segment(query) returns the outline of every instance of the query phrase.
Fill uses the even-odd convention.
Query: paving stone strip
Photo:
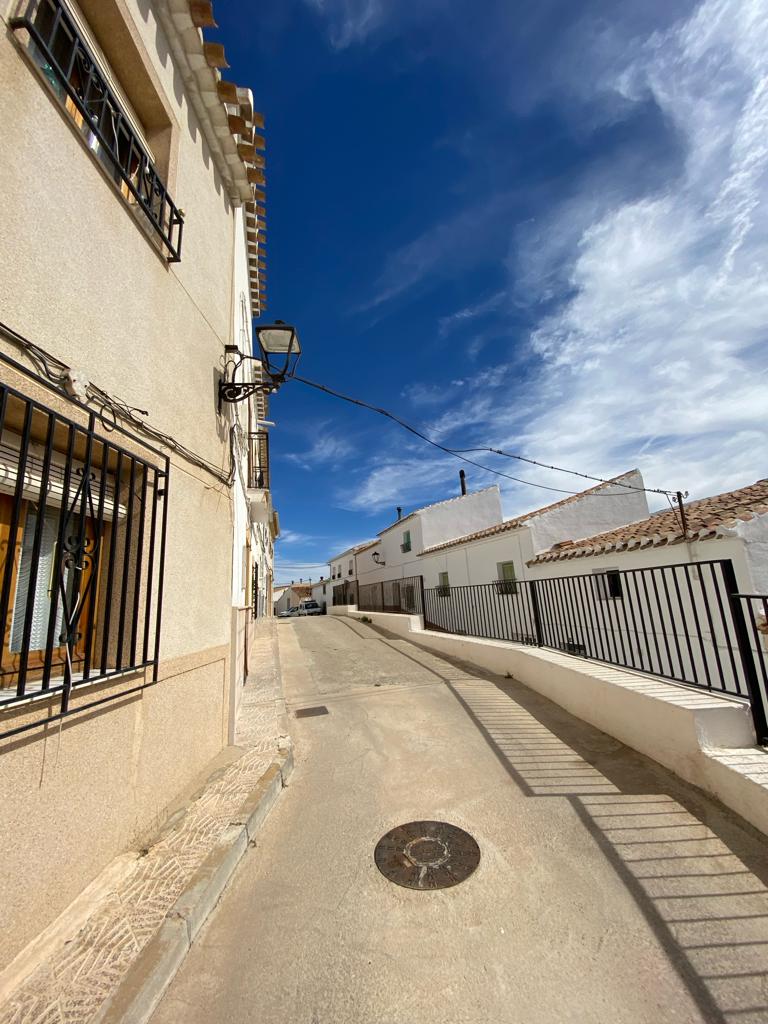
[[[249,655],[254,670],[244,689],[235,742],[248,750],[209,784],[180,821],[161,835],[129,873],[102,899],[74,938],[55,950],[23,982],[0,1009],[0,1024],[87,1024],[114,993],[143,948],[156,933],[196,870],[219,842],[242,805],[277,756],[281,727],[282,704],[276,622],[267,619]]]

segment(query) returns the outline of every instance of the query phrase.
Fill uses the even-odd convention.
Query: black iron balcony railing
[[[169,263],[181,260],[183,214],[171,200],[166,187],[126,113],[61,0],[30,0],[22,8],[23,12],[10,20],[11,29],[27,31],[31,41],[31,52],[51,88],[87,140],[90,148],[110,173],[130,206],[141,211],[150,227],[160,238],[167,251]]]
[[[249,488],[260,489],[268,490],[270,486],[269,455],[269,437],[267,431],[258,431],[250,436],[249,461]]]
[[[147,457],[95,431],[96,414],[91,410],[86,426],[0,383],[0,697],[0,737],[13,735],[135,692],[157,681],[162,608],[169,459],[147,448]],[[79,691],[87,684],[124,681],[96,697]],[[30,714],[30,703],[53,696],[59,705],[43,700],[38,715]]]

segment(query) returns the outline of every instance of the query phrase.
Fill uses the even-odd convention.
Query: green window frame
[[[513,596],[518,593],[514,563],[511,561],[497,563],[497,574],[496,587],[497,593],[505,595]]]

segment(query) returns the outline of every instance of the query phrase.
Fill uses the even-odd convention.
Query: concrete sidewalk
[[[768,865],[765,843],[754,829],[694,788],[512,680],[492,676],[370,629],[360,622],[329,618],[288,621],[279,625],[286,698],[294,709],[323,703],[330,714],[295,720],[298,757],[289,800],[280,802],[260,838],[255,856],[246,859],[157,1010],[152,1023],[314,1024],[656,1024],[660,1021],[704,1024],[763,1024],[768,1013]],[[373,864],[374,845],[394,825],[421,818],[448,820],[472,833],[481,847],[480,867],[466,882],[434,893],[406,890],[386,881]]]
[[[248,822],[233,827],[247,809],[255,822],[265,815],[282,782],[271,765],[293,764],[283,731],[284,711],[279,669],[276,624],[272,619],[256,643],[251,657],[255,670],[244,689],[235,747],[225,751],[216,769],[199,791],[182,802],[155,840],[142,850],[129,852],[112,864],[31,950],[6,973],[0,1008],[0,1024],[84,1024],[98,1020],[145,1019],[177,964],[156,957],[157,937],[173,918],[183,927],[171,952],[178,960],[193,937],[191,921],[210,911],[243,851],[238,844]],[[30,865],[30,884],[34,884],[34,865]]]

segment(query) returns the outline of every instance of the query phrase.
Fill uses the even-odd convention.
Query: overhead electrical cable
[[[526,485],[570,495],[576,495],[582,492],[560,488],[516,477],[467,458],[464,453],[487,452],[551,470],[576,476],[604,484],[611,484],[632,490],[663,495],[668,497],[677,493],[669,490],[644,487],[605,478],[544,463],[533,459],[490,447],[482,447],[463,449],[457,449],[442,445],[399,417],[385,409],[346,395],[333,389],[294,374],[291,379],[351,404],[367,409],[391,420],[412,434],[441,451],[489,473]],[[612,498],[616,495],[598,495]]]

